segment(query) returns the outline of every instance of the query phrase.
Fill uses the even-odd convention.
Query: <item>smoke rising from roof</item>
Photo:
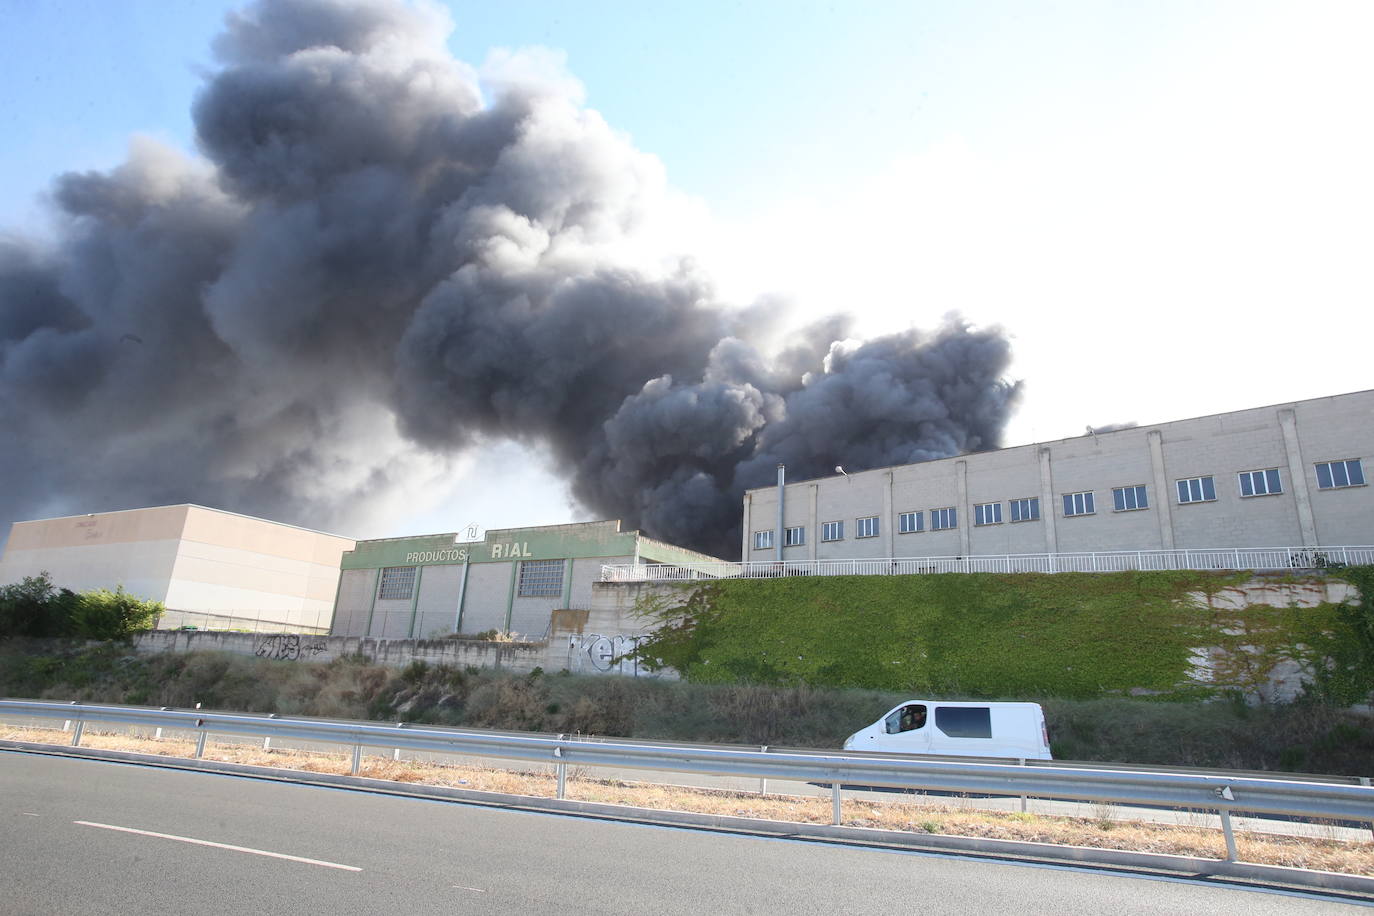
[[[793,479],[944,456],[997,446],[1019,387],[1004,380],[1010,345],[998,329],[972,329],[952,317],[930,334],[912,330],[859,343],[842,316],[790,331],[777,309],[726,307],[690,260],[645,259],[643,239],[661,209],[665,188],[661,167],[582,105],[576,84],[540,55],[508,55],[486,98],[473,72],[444,49],[450,25],[437,9],[390,0],[262,0],[229,17],[214,47],[218,65],[193,106],[200,156],[192,158],[136,137],[127,162],[109,171],[62,175],[54,186],[62,233],[50,249],[21,236],[0,236],[0,424],[9,442],[0,453],[0,520],[190,501],[324,529],[359,525],[369,512],[396,511],[410,484],[442,475],[455,455],[496,439],[517,440],[549,456],[588,515],[619,518],[662,539],[731,557],[737,553],[740,493],[769,483],[781,461]]]

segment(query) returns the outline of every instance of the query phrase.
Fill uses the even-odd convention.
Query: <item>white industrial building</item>
[[[750,490],[743,500],[743,559],[748,561],[934,557],[1196,548],[1355,545],[1374,545],[1374,490],[1367,486],[1367,462],[1374,453],[1374,391],[1365,391],[1170,422],[1087,434],[1077,437]]]
[[[669,564],[684,568],[721,564],[719,559],[647,538],[637,531],[621,532],[619,521],[611,520],[538,527],[487,530],[481,540],[464,541],[455,533],[361,541],[342,557],[342,572],[331,635],[407,639],[498,631],[540,640],[550,631],[555,610],[588,608],[592,606],[592,584],[601,580],[603,564]]]
[[[58,587],[79,591],[121,587],[139,598],[162,602],[169,611],[158,624],[163,627],[186,625],[213,628],[283,629],[328,631],[338,583],[341,555],[355,545],[352,539],[205,507],[186,504],[14,522],[0,564],[0,585],[47,572]]]

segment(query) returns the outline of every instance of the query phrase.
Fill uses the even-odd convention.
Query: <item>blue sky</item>
[[[1008,445],[1077,435],[1089,424],[1153,422],[1371,387],[1368,354],[1371,335],[1374,163],[1374,6],[1365,2],[826,2],[450,2],[454,54],[480,68],[493,48],[546,47],[565,54],[567,68],[585,86],[586,104],[660,160],[690,213],[676,241],[719,276],[722,294],[739,302],[778,292],[805,315],[845,309],[859,315],[864,333],[933,324],[950,309],[1011,332],[1026,399],[1008,434]],[[135,131],[193,149],[189,109],[223,14],[239,4],[217,0],[11,0],[0,40],[0,73],[8,90],[0,110],[0,228],[33,232],[44,222],[41,194],[58,171],[115,166]],[[492,526],[562,522],[571,513],[553,478],[502,452],[473,460],[481,474],[518,477],[531,496],[518,505],[477,505],[399,521],[397,533],[450,528],[476,514]]]

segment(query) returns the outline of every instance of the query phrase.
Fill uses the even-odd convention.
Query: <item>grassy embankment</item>
[[[0,695],[19,697],[190,707],[199,702],[209,709],[413,722],[673,740],[830,748],[911,694],[870,689],[718,684],[538,673],[527,676],[417,665],[395,670],[354,658],[326,664],[266,660],[212,652],[140,656],[118,643],[92,647],[14,640],[0,645]],[[1075,700],[1042,697],[1056,758],[1374,776],[1374,719],[1319,703],[1249,706],[1235,702],[1172,702],[1124,698]]]

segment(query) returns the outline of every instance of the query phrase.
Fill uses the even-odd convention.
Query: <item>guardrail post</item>
[[[360,772],[361,756],[362,745],[358,743],[353,745],[351,763],[351,775],[357,776]]]
[[[842,820],[841,783],[835,781],[832,785],[832,824],[840,827]]]
[[[760,795],[767,795],[767,777],[760,777],[759,786],[759,791]],[[763,745],[760,752],[766,754],[768,751],[768,745]]]
[[[83,733],[84,721],[78,719],[75,724],[71,746],[79,746],[80,741]]]
[[[1238,854],[1229,809],[1223,807],[1218,809],[1220,814],[1221,822],[1227,849],[1227,861],[1235,863],[1238,859]]]
[[[1368,787],[1371,785],[1371,781],[1370,777],[1360,777],[1360,784],[1363,786]],[[1371,821],[1370,824],[1371,830],[1371,834],[1374,834],[1374,821]]]
[[[196,723],[197,728],[202,729],[198,736],[194,756],[197,759],[202,758],[206,742],[207,734],[204,730],[204,719],[198,719]],[[198,701],[195,705],[195,709],[201,709],[202,704]]]
[[[1026,813],[1028,809],[1028,799],[1026,795],[1020,795],[1020,813]],[[1026,766],[1026,758],[1019,758],[1018,762],[1019,766],[1024,767]]]
[[[556,798],[560,800],[565,799],[566,793],[566,763],[562,758],[562,746],[555,746],[554,755],[558,761],[556,765],[557,783]],[[561,742],[567,737],[563,734],[559,734],[558,739]]]

